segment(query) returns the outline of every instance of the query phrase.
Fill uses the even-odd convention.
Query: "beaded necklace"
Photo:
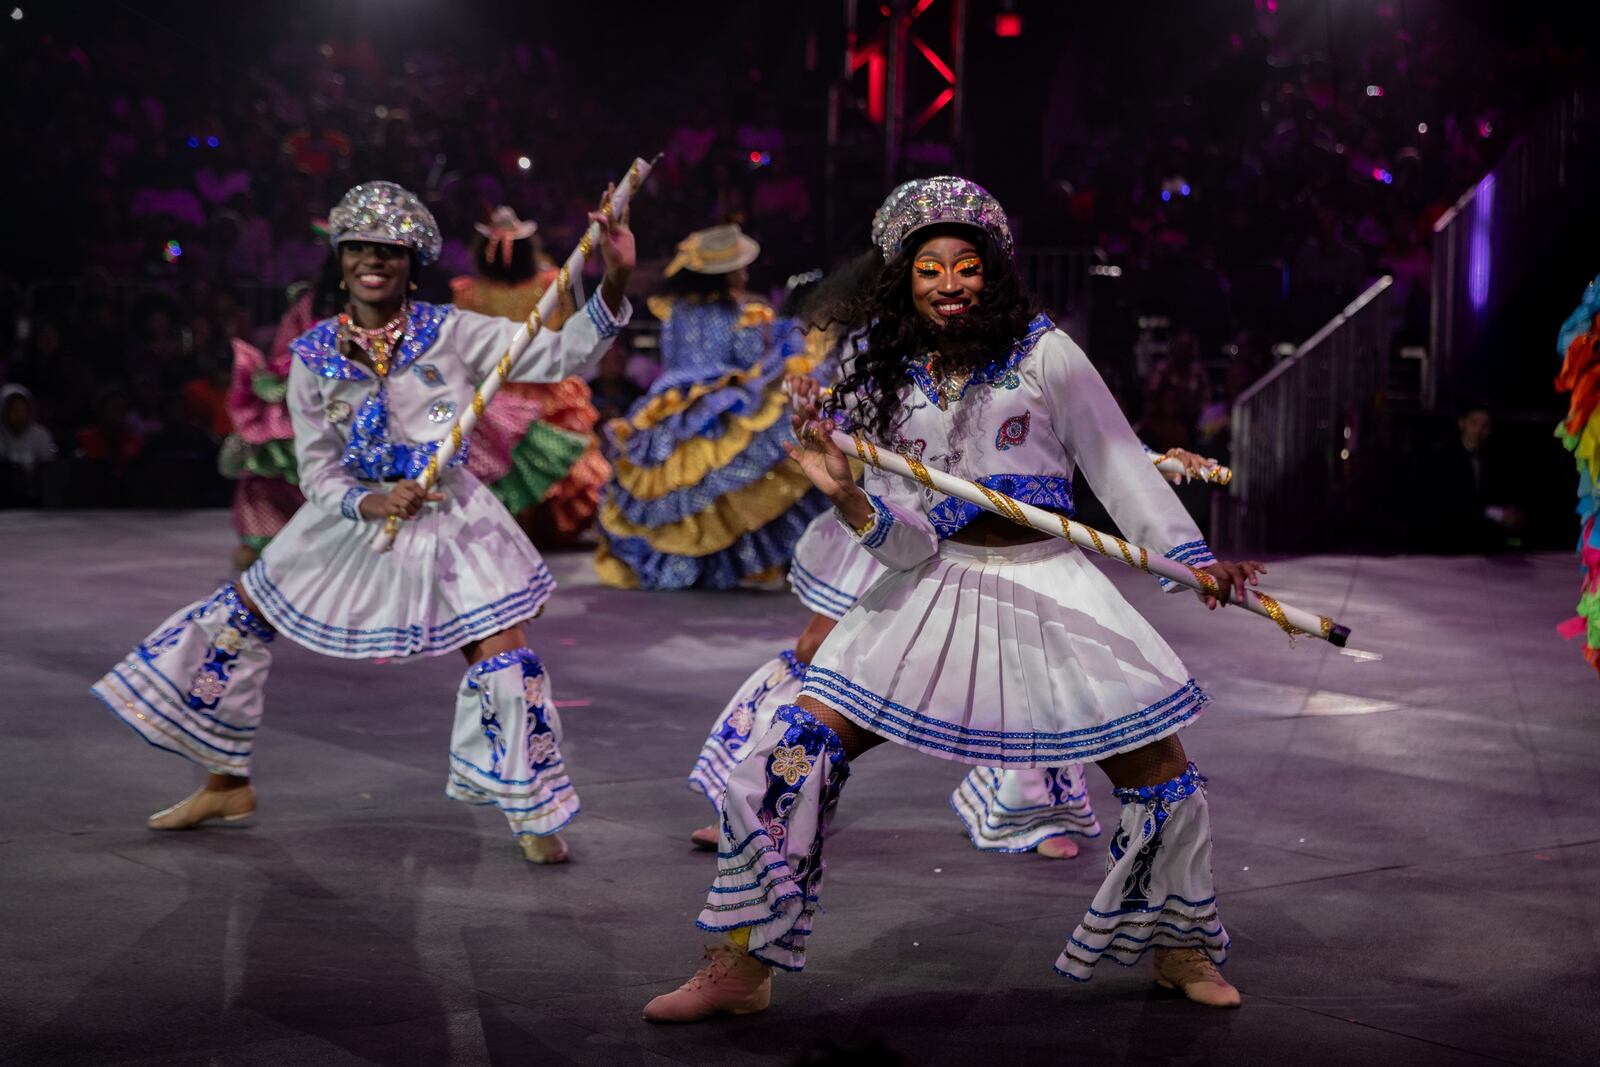
[[[379,378],[386,378],[389,370],[391,355],[404,340],[410,312],[410,304],[408,300],[403,302],[397,314],[381,327],[367,328],[356,324],[348,308],[338,316],[339,341],[341,347],[347,342],[365,353],[371,361]]]

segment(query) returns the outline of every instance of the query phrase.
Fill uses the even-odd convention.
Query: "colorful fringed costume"
[[[1586,635],[1585,659],[1600,672],[1600,520],[1600,403],[1600,277],[1586,287],[1582,302],[1564,323],[1558,338],[1558,353],[1564,361],[1555,383],[1557,389],[1572,394],[1568,414],[1555,433],[1575,456],[1579,477],[1577,514],[1580,522],[1579,551],[1583,574],[1576,616],[1560,628],[1568,636]]]
[[[509,383],[502,387],[473,434],[473,451],[468,464],[529,532],[537,530],[539,544],[572,544],[588,530],[598,512],[601,492],[612,471],[601,453],[595,428],[599,418],[585,380],[573,377],[554,383]],[[452,279],[451,288],[456,307],[523,322],[557,274],[553,267],[523,282],[508,284],[486,278],[463,276]]]

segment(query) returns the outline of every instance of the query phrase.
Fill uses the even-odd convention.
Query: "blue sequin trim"
[[[942,752],[957,760],[991,766],[1017,762],[1031,765],[1089,761],[1171,733],[1203,710],[1210,698],[1192,678],[1167,697],[1147,707],[1093,727],[1057,732],[976,730],[910,709],[849,681],[839,673],[813,665],[808,670],[802,694],[823,701],[863,727],[930,752]]]
[[[1192,568],[1202,568],[1214,564],[1218,561],[1203,539],[1178,545],[1164,553],[1165,557]],[[1179,584],[1163,577],[1158,577],[1158,583],[1163,590],[1176,588]]]
[[[895,522],[894,514],[880,497],[873,494],[870,498],[875,511],[874,525],[860,541],[861,545],[869,550],[881,547],[886,541]]]
[[[978,484],[1026,503],[1069,516],[1075,513],[1071,479],[1058,475],[994,474],[978,480]],[[929,519],[941,540],[948,538],[972,522],[984,509],[954,497],[947,497],[928,511]]]
[[[346,490],[340,502],[340,514],[347,519],[358,521],[362,519],[359,509],[359,500],[370,491],[360,486],[355,486]]]
[[[307,367],[320,377],[333,380],[359,380],[372,378],[372,374],[359,364],[345,358],[337,349],[338,318],[330,318],[318,323],[291,343],[289,348]],[[399,353],[391,368],[391,372],[405,369],[436,342],[442,324],[455,309],[452,305],[435,305],[423,302],[412,302],[410,309],[406,336],[399,348]]]
[[[621,326],[620,320],[614,316],[601,298],[598,288],[586,302],[585,309],[601,340],[610,340],[620,332]]]
[[[340,462],[344,470],[353,477],[368,481],[380,481],[397,478],[418,478],[444,440],[422,443],[394,442],[389,439],[389,418],[386,386],[381,384],[364,401],[351,423],[350,436]],[[446,469],[458,467],[466,462],[470,449],[470,440],[463,440],[461,448],[443,465]]]
[[[1048,315],[1041,314],[1030,323],[1025,334],[1015,342],[1006,356],[989,364],[972,374],[963,385],[955,399],[960,400],[974,384],[983,384],[1015,387],[1015,383],[1007,380],[1022,359],[1029,355],[1042,337],[1055,327]],[[932,403],[943,409],[946,405],[926,368],[914,362],[910,369],[911,377]]]
[[[497,654],[474,665],[466,673],[466,683],[469,688],[476,690],[480,688],[480,681],[486,675],[520,663],[524,668],[524,677],[538,677],[544,674],[541,661],[533,651],[524,646]]]

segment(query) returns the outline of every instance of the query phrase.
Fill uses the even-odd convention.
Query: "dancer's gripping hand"
[[[861,522],[871,509],[870,499],[855,483],[849,460],[832,439],[833,422],[823,419],[805,419],[796,414],[791,421],[799,444],[785,443],[789,454],[802,469],[814,486],[850,517],[859,511]]]
[[[390,491],[382,493],[374,492],[361,498],[359,506],[364,517],[371,519],[394,517],[408,519],[420,512],[426,503],[444,500],[443,494],[436,491],[424,491],[419,483],[408,478],[396,483]]]
[[[626,206],[619,217],[613,218],[606,212],[596,211],[589,214],[589,220],[601,226],[600,248],[606,269],[601,292],[602,298],[613,313],[618,312],[630,277],[636,265],[636,253],[635,240],[629,224],[630,208]],[[607,201],[615,194],[615,183],[610,183],[607,189]]]
[[[1246,585],[1259,586],[1256,575],[1267,573],[1267,568],[1259,562],[1251,560],[1237,563],[1218,562],[1202,569],[1216,580],[1220,595],[1213,597],[1197,590],[1197,594],[1212,611],[1223,603],[1245,603]]]
[[[1204,479],[1209,471],[1219,466],[1218,461],[1184,449],[1174,448],[1165,455],[1177,459],[1182,465],[1182,471],[1169,477],[1174,484],[1181,484],[1190,479]]]
[[[823,392],[821,385],[813,378],[807,375],[792,375],[785,379],[785,389],[789,397],[791,410],[795,416],[807,421],[818,419],[819,407]]]

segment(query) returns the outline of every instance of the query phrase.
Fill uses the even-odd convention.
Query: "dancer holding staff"
[[[585,255],[598,243],[607,267],[600,289],[559,331],[491,317],[411,300],[417,270],[437,257],[441,239],[431,213],[413,194],[389,182],[370,182],[351,189],[330,216],[330,234],[350,299],[346,311],[296,339],[287,392],[300,479],[308,500],[241,579],[173,615],[93,687],[96,694],[145,741],[195,761],[210,772],[202,789],[149,819],[152,829],[183,829],[214,818],[241,819],[256,809],[250,764],[273,642],[280,633],[314,651],[350,660],[399,658],[461,651],[470,665],[458,689],[447,794],[502,809],[529,861],[562,862],[568,851],[556,832],[579,811],[559,750],[560,730],[543,667],[521,631],[555,587],[548,569],[492,493],[463,467],[472,422],[501,380],[559,381],[599,359],[631,313],[624,291],[636,259],[625,203],[649,167],[637,162],[626,183],[591,216],[592,228],[548,297],[580,275]],[[391,554],[372,550],[387,519],[397,526]]]
[[[1229,942],[1217,913],[1205,782],[1175,735],[1203,709],[1206,697],[1166,642],[1069,543],[987,516],[967,499],[922,489],[870,467],[859,487],[823,416],[842,416],[877,441],[902,437],[922,444],[917,459],[1063,517],[1071,512],[1071,476],[1080,466],[1123,531],[1183,567],[1203,569],[1217,604],[1241,597],[1262,566],[1217,562],[1153,465],[1082,350],[1043,316],[1033,316],[1014,269],[1010,229],[999,203],[969,180],[947,177],[920,182],[889,207],[879,243],[885,267],[848,324],[865,338],[832,398],[800,419],[805,446],[794,455],[858,542],[889,569],[821,643],[796,703],[786,706],[727,779],[718,869],[698,925],[731,935],[697,974],[644,1009],[651,1021],[680,1022],[762,1010],[770,1000],[771,968],[801,969],[821,886],[824,832],[854,760],[886,739],[955,761],[987,766],[1048,767],[1092,760],[1108,775],[1123,806],[1104,883],[1055,964],[1063,975],[1086,981],[1104,956],[1129,965],[1154,948],[1157,982],[1205,1005],[1237,1007],[1239,994],[1218,972]]]

